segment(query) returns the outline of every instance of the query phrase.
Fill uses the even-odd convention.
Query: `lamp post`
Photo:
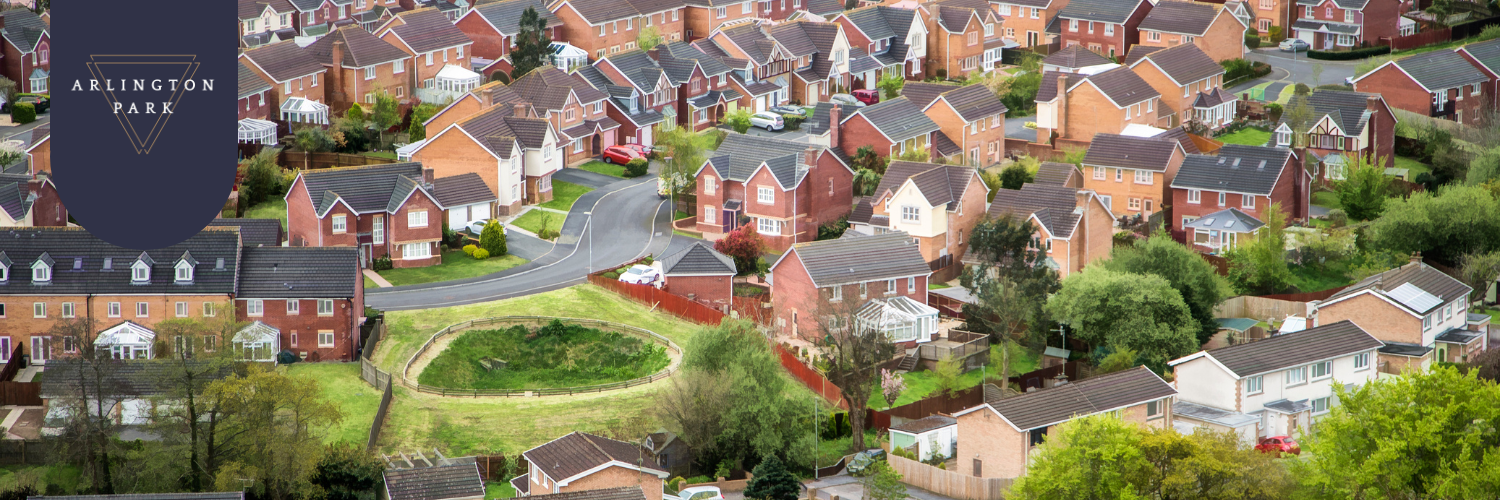
[[[592,226],[591,211],[587,211],[582,214],[587,217],[586,222],[587,229],[585,238],[588,240],[588,261],[587,268],[589,274],[592,274],[592,240],[591,236],[592,230]]]

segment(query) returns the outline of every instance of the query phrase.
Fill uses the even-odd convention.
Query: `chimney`
[[[1087,208],[1087,203],[1092,192],[1087,190],[1078,190],[1075,195],[1075,208]]]
[[[1415,264],[1422,262],[1421,252],[1414,252],[1410,258],[1410,263]]]
[[[430,168],[424,168],[422,171],[422,176],[424,184],[432,184],[434,181],[434,169]]]
[[[513,116],[523,118],[528,117],[527,104],[518,102],[513,104]]]
[[[1067,96],[1067,80],[1065,75],[1059,75],[1057,83],[1057,98],[1059,102],[1054,118],[1056,125],[1054,131],[1060,139],[1066,136]]]
[[[841,109],[841,105],[835,103],[830,110],[830,122],[829,126],[830,142],[830,147],[840,147],[839,135],[840,133]]]
[[[809,146],[804,152],[802,162],[806,167],[811,168],[815,163],[818,151],[816,147]]]
[[[1,15],[0,16],[0,29],[3,29],[5,24],[5,16]]]
[[[661,46],[662,45],[658,45],[653,47],[646,52],[649,58],[653,61],[659,61]]]
[[[343,92],[343,82],[342,63],[345,47],[345,41],[336,38],[331,45],[331,60],[332,68],[327,73],[325,84],[325,91],[332,94],[325,97],[337,106],[343,106],[348,104]]]

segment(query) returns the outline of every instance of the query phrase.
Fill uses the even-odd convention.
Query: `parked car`
[[[647,146],[639,144],[624,144],[620,146],[633,150],[643,157],[647,156],[655,149],[651,146]]]
[[[846,106],[859,107],[863,107],[867,104],[860,101],[850,94],[833,94],[828,101]]]
[[[45,113],[50,107],[50,97],[44,94],[22,93],[17,95],[16,102],[27,102],[32,104],[37,114]],[[3,103],[0,107],[0,112],[10,112],[10,103]]]
[[[750,121],[752,126],[762,128],[769,131],[781,131],[784,127],[784,120],[782,116],[768,112],[760,112],[752,115]]]
[[[484,227],[492,220],[490,219],[481,219],[470,222],[466,227],[467,232],[477,237],[481,235]],[[507,226],[501,223],[502,234],[507,234],[508,230]]]
[[[1311,46],[1309,43],[1303,40],[1295,38],[1289,38],[1284,40],[1279,44],[1279,48],[1281,51],[1298,52],[1309,50]]]
[[[661,272],[652,267],[647,265],[636,264],[619,277],[619,281],[627,283],[640,284],[652,284],[661,277]]]
[[[1355,84],[1353,76],[1348,76],[1344,79],[1344,83],[1352,88]]]
[[[782,105],[771,107],[768,111],[778,114],[804,114],[804,108],[798,106],[786,105]]]
[[[718,487],[712,486],[699,486],[682,489],[677,496],[682,500],[724,500],[722,493]]]
[[[644,156],[633,149],[629,147],[616,145],[616,146],[606,147],[602,155],[602,161],[611,164],[624,164],[636,158],[643,158]]]
[[[853,97],[864,104],[871,105],[875,104],[879,102],[879,94],[877,90],[871,89],[860,89],[852,92]]]
[[[1295,440],[1287,436],[1273,436],[1262,439],[1255,447],[1256,450],[1265,453],[1274,453],[1278,455],[1285,453],[1295,455],[1300,455],[1300,447]]]
[[[847,472],[851,475],[858,476],[864,474],[869,466],[878,461],[884,460],[886,451],[882,449],[876,448],[860,452],[855,454],[846,467]]]

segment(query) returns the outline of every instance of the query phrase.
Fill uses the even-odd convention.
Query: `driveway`
[[[841,472],[841,474],[812,481],[806,483],[807,488],[817,488],[817,499],[810,500],[831,500],[835,495],[842,500],[859,500],[864,498],[864,488],[859,479]],[[944,496],[925,490],[908,485],[906,485],[907,493],[910,498],[918,500],[954,500],[953,498]]]
[[[597,190],[603,188],[621,180],[620,178],[588,171],[576,168],[565,168],[553,174],[553,179],[579,185],[583,185]]]
[[[1005,138],[1025,139],[1029,142],[1036,142],[1036,130],[1024,127],[1024,124],[1029,121],[1035,121],[1035,115],[1023,117],[1007,117],[1005,120]]]
[[[791,141],[804,142],[810,142],[809,135],[806,131],[801,129],[795,130],[769,131],[755,127],[750,127],[745,135],[760,137],[769,137]],[[730,130],[731,134],[734,131]]]

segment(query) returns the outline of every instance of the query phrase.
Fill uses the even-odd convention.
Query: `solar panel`
[[[1442,302],[1440,299],[1430,294],[1418,287],[1410,283],[1406,283],[1387,293],[1390,297],[1415,311],[1422,312],[1428,311]]]

